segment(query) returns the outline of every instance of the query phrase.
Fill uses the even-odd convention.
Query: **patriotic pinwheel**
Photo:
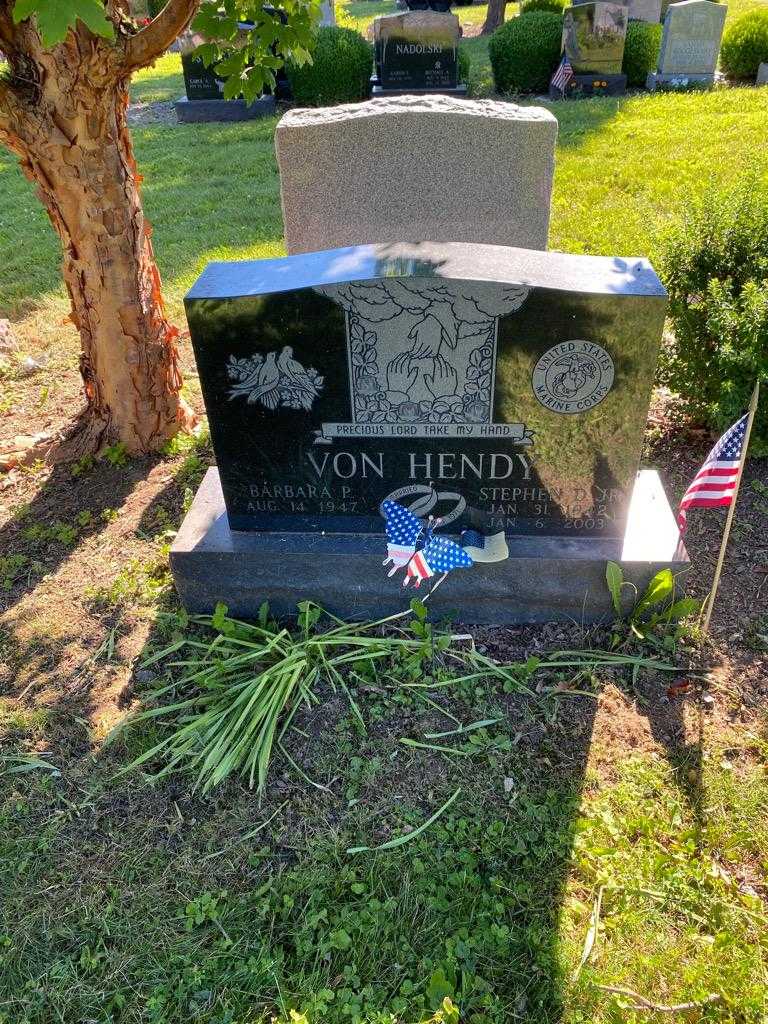
[[[412,579],[416,580],[414,586],[419,587],[422,580],[430,577],[437,573],[445,574],[456,568],[469,568],[474,564],[472,558],[456,543],[444,537],[432,537],[425,545],[423,549],[412,556],[407,567],[406,576],[403,581],[403,586],[407,587]]]
[[[387,557],[382,564],[386,567],[391,561],[392,567],[388,574],[390,578],[399,569],[406,565],[415,553],[416,549],[416,543],[423,530],[423,525],[415,515],[398,503],[387,499],[381,506],[385,517],[387,544]]]

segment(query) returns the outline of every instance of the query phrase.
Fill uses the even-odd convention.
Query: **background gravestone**
[[[628,17],[628,8],[622,4],[592,0],[565,8],[563,22],[562,50],[566,54],[574,72],[574,76],[569,86],[571,92],[593,94],[616,95],[626,91],[626,75],[621,73]],[[562,95],[557,90],[553,95]]]
[[[758,67],[756,78],[756,85],[768,85],[768,62],[761,62]]]
[[[647,88],[651,90],[663,85],[676,86],[697,85],[706,87],[713,84],[727,8],[725,4],[714,3],[709,0],[683,0],[683,2],[671,4],[667,9],[657,71],[648,75]]]
[[[458,47],[461,31],[458,18],[454,14],[431,11],[410,11],[376,18],[374,22],[374,44],[376,71],[373,82],[372,96],[394,95],[406,92],[438,92],[464,95],[467,87],[458,85]]]
[[[626,570],[638,583],[662,562],[673,560],[678,530],[657,479],[647,477],[638,494],[636,475],[666,307],[665,291],[647,262],[540,252],[481,245],[424,243],[357,247],[256,262],[210,264],[184,301],[219,469],[209,472],[170,555],[179,590],[188,607],[200,610],[222,600],[237,614],[253,614],[265,597],[277,611],[291,610],[301,598],[312,597],[337,614],[359,617],[402,608],[406,600],[399,579],[390,579],[381,565],[387,553],[383,502],[396,501],[427,525],[428,514],[440,518],[440,535],[457,547],[469,530],[476,551],[478,533],[501,543],[502,555],[453,572],[434,603],[456,609],[465,621],[506,621],[595,616],[611,606],[604,580],[606,558],[642,563]]]
[[[179,121],[185,123],[216,121],[241,121],[266,116],[274,112],[276,98],[272,95],[264,95],[249,105],[242,99],[225,100],[223,96],[224,79],[216,73],[215,65],[207,67],[201,57],[196,54],[197,48],[205,42],[205,37],[190,28],[179,36],[178,42],[185,85],[185,96],[175,103],[175,110]],[[248,27],[244,24],[241,28],[240,36],[244,42]]]
[[[627,3],[623,4],[627,9],[627,18],[630,20],[640,20],[657,23],[661,20],[661,14],[662,0],[627,0]],[[572,6],[579,6],[593,1],[591,0],[573,0]]]
[[[443,96],[404,96],[330,108],[290,110],[278,123],[275,136],[280,175],[285,241],[289,254],[366,243],[412,240],[484,242],[544,249],[547,241],[557,127],[557,120],[545,109],[486,100],[464,100]]]
[[[628,18],[631,20],[639,20],[646,21],[650,23],[659,23],[661,20],[662,0],[630,0],[628,7]]]

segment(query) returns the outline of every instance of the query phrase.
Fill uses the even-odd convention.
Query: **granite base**
[[[231,100],[213,99],[190,100],[186,97],[181,97],[174,105],[179,123],[224,122],[239,122],[269,116],[275,112],[275,95],[264,95],[249,105],[242,99]]]
[[[566,88],[565,94],[559,89],[550,85],[549,93],[550,99],[579,98],[593,96],[617,96],[626,94],[627,78],[626,74],[605,74],[596,72],[588,74],[575,74]]]
[[[461,83],[455,87],[422,89],[412,88],[386,88],[380,85],[373,85],[371,89],[371,99],[409,95],[418,96],[441,95],[457,97],[467,97],[467,84]]]
[[[266,599],[275,614],[293,614],[299,600],[312,599],[345,619],[367,619],[407,609],[412,596],[426,597],[429,581],[418,590],[401,587],[402,572],[389,579],[382,565],[386,548],[383,529],[381,535],[234,532],[229,528],[217,469],[208,470],[170,551],[170,564],[182,603],[192,613],[211,613],[219,601],[225,603],[232,615],[252,618]],[[605,580],[606,560],[620,561],[626,578],[641,591],[660,568],[670,567],[675,574],[690,567],[686,551],[679,549],[676,522],[656,471],[638,473],[624,539],[508,537],[510,556],[506,561],[453,571],[429,600],[436,616],[451,614],[460,621],[476,623],[513,624],[559,621],[592,622],[611,619],[613,612]]]
[[[691,74],[663,74],[656,72],[650,72],[646,80],[646,89],[652,92],[658,90],[679,91],[708,89],[714,86],[714,74],[697,75]]]

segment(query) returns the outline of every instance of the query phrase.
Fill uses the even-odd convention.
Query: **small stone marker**
[[[756,85],[768,85],[768,62],[763,62],[759,64],[756,79]]]
[[[691,85],[701,87],[712,86],[714,79],[723,28],[727,12],[727,6],[710,0],[683,0],[683,2],[670,4],[666,14],[657,71],[649,74],[646,85],[652,91],[661,86],[681,88]]]
[[[564,9],[562,50],[566,54],[574,72],[569,91],[589,95],[618,95],[626,91],[626,75],[621,73],[628,16],[628,8],[622,4],[595,0],[591,0]],[[561,93],[557,89],[553,94],[555,98],[561,97]]]
[[[286,247],[290,254],[347,245],[412,240],[482,242],[545,249],[547,241],[557,127],[555,116],[542,108],[485,100],[465,100],[443,96],[400,96],[359,104],[289,111],[277,125],[276,135]]]
[[[420,10],[377,17],[374,22],[374,44],[376,73],[373,80],[372,93],[374,97],[416,92],[435,92],[464,95],[467,87],[458,83],[458,45],[462,30],[456,15],[428,10]]]
[[[421,243],[362,246],[272,260],[210,264],[184,300],[219,469],[210,471],[174,544],[171,560],[179,591],[190,610],[211,610],[220,599],[236,614],[253,614],[265,598],[278,611],[289,611],[303,598],[314,598],[337,615],[363,617],[407,607],[400,582],[450,571],[450,581],[434,594],[437,608],[456,608],[463,621],[537,621],[554,618],[593,619],[609,609],[604,560],[633,560],[624,572],[639,585],[674,556],[678,536],[671,511],[654,474],[635,482],[666,305],[665,291],[647,261],[569,255],[482,245]]]

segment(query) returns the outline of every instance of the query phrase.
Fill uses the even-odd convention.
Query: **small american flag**
[[[574,74],[572,66],[566,54],[563,54],[561,61],[556,70],[551,80],[551,86],[560,90],[564,96],[566,86],[574,78]]]
[[[738,482],[749,415],[747,413],[735,423],[718,441],[709,453],[699,472],[688,488],[680,504],[678,516],[678,523],[681,533],[685,532],[687,525],[687,509],[697,507],[729,506],[733,500]]]

